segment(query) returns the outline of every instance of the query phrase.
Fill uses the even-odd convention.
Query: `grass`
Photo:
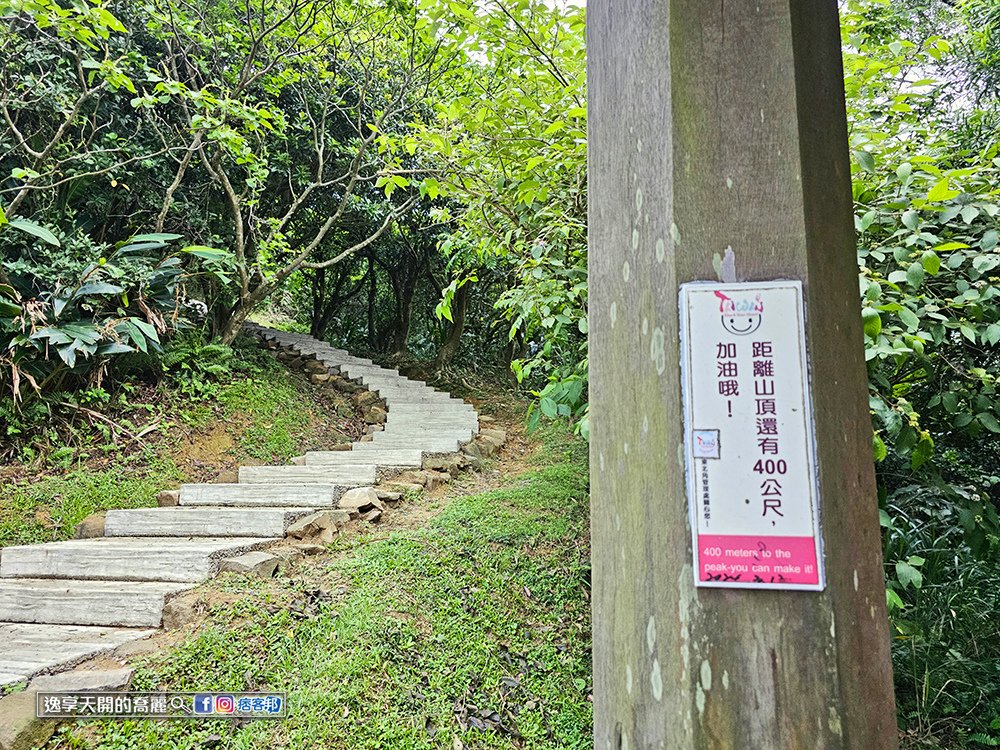
[[[154,506],[157,492],[185,481],[213,481],[221,470],[232,470],[241,463],[286,463],[293,455],[349,439],[340,429],[351,414],[348,400],[321,394],[300,375],[291,373],[250,342],[237,348],[223,378],[199,381],[197,391],[185,389],[183,384],[167,381],[152,389],[124,387],[109,409],[115,421],[137,432],[142,425],[159,423],[158,429],[145,437],[139,450],[134,442],[107,446],[105,423],[71,425],[47,454],[34,456],[30,462],[0,467],[0,547],[70,539],[77,524],[90,514],[109,509]]]
[[[96,472],[81,468],[70,471],[62,476],[50,476],[37,481],[24,481],[0,485],[0,546],[60,540],[72,537],[76,525],[90,514],[110,508],[131,508],[155,505],[155,495],[166,486],[177,482],[181,476],[173,462],[157,460],[152,456],[135,456],[118,467]]]
[[[63,730],[49,748],[108,750],[162,750],[203,747],[324,749],[511,748],[590,748],[592,741],[587,473],[585,448],[578,440],[552,431],[536,451],[537,466],[486,493],[453,497],[427,526],[388,533],[374,530],[340,543],[331,556],[299,568],[299,575],[264,582],[227,576],[211,584],[243,593],[240,601],[213,609],[203,626],[172,651],[138,665],[135,689],[222,690],[284,689],[289,695],[291,714],[287,721],[239,724],[225,720],[80,724]]]

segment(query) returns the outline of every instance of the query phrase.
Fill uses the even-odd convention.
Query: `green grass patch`
[[[114,468],[98,471],[79,467],[62,476],[45,477],[37,481],[24,481],[0,486],[0,546],[62,540],[72,537],[75,527],[88,515],[105,509],[155,506],[155,495],[166,486],[180,480],[182,476],[171,462],[156,459],[153,454],[133,456]]]
[[[251,377],[241,382],[232,383],[219,394],[219,402],[222,407],[223,418],[229,419],[241,417],[250,421],[237,437],[237,444],[244,455],[257,460],[283,462],[298,454],[300,442],[314,412],[312,401],[305,397],[301,384],[287,377],[287,370],[282,377]]]
[[[282,578],[267,582],[222,578],[216,586],[246,585],[243,599],[214,611],[205,626],[175,650],[139,665],[136,689],[231,690],[275,689],[289,692],[291,715],[287,721],[239,725],[225,720],[89,724],[66,729],[50,747],[119,750],[194,748],[215,733],[226,748],[398,749],[472,747],[477,748],[592,748],[587,465],[584,445],[563,434],[548,434],[537,470],[512,478],[499,490],[453,499],[426,528],[386,535],[375,532],[341,544],[329,566],[308,569],[301,578]]]

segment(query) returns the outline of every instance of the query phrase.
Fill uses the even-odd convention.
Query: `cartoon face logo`
[[[695,458],[710,459],[718,459],[720,456],[720,445],[719,430],[696,430],[693,432],[694,444],[693,446]]]
[[[759,294],[752,300],[747,298],[737,301],[719,291],[713,292],[720,300],[719,308],[723,327],[729,332],[736,335],[748,335],[758,330],[762,322],[762,316],[764,308],[763,302]]]

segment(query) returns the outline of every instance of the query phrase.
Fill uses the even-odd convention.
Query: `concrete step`
[[[181,486],[179,503],[181,506],[254,507],[333,507],[346,488],[341,486],[316,484],[309,485],[297,484],[196,484]],[[340,454],[350,455],[350,451],[344,451]]]
[[[417,403],[403,401],[393,402],[389,405],[389,412],[410,414],[451,415],[458,415],[473,418],[479,418],[473,406],[454,400],[448,403],[436,404]]]
[[[450,426],[446,428],[423,427],[415,424],[398,423],[386,426],[384,430],[374,434],[373,438],[376,442],[395,437],[406,439],[412,438],[419,439],[433,439],[437,438],[450,440],[455,439],[468,441],[472,439],[478,431],[472,428],[465,428]]]
[[[167,597],[190,588],[190,584],[153,582],[107,581],[41,579],[19,579],[0,579],[0,621],[9,622],[75,625],[94,625],[118,627],[159,627],[162,619],[162,610]]]
[[[72,625],[53,625],[22,623],[0,622],[0,641],[3,645],[3,653],[0,657],[0,686],[25,681],[42,670],[56,670],[69,667],[83,660],[116,648],[126,643],[152,635],[155,631],[151,629],[118,628]]]
[[[436,417],[394,413],[390,412],[385,422],[386,428],[417,427],[426,430],[470,429],[474,432],[478,432],[478,421],[473,418],[456,415],[448,415]]]
[[[196,507],[177,506],[161,508],[117,510],[108,511],[105,517],[105,535],[111,537],[133,536],[152,537],[283,537],[287,526],[297,518],[315,511],[315,508],[274,508]]]
[[[364,459],[367,463],[371,463],[381,467],[419,467],[422,462],[422,452],[418,450],[392,450],[366,453]],[[336,466],[357,463],[358,458],[353,451],[310,451],[305,454],[305,466]]]
[[[435,390],[431,387],[416,383],[408,385],[401,384],[399,380],[397,379],[385,384],[380,384],[373,387],[377,391],[390,393],[396,395],[410,395],[435,397],[444,401],[452,401],[461,403],[461,399],[458,399],[445,392]]]
[[[359,458],[357,463],[347,464],[329,467],[315,466],[280,466],[240,467],[239,478],[240,483],[323,484],[334,484],[346,487],[366,486],[373,485],[376,480],[376,466],[365,458]]]
[[[457,452],[462,442],[458,440],[402,439],[396,438],[357,444],[356,450],[359,454],[371,450],[376,451],[388,449],[394,450],[407,449],[418,449],[423,452],[436,453],[444,453]],[[370,449],[363,446],[371,446]]]
[[[278,540],[274,538],[203,538],[193,539],[134,537],[106,537],[100,538],[4,548],[0,554],[0,578],[51,578],[93,580],[155,581],[174,582],[199,582],[215,576],[221,558],[238,555]]]

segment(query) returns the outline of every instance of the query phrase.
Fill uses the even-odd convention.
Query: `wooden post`
[[[770,750],[829,748],[880,750],[897,745],[855,252],[837,0],[589,0],[591,423],[596,748]],[[804,289],[827,583],[825,592],[695,589],[684,473],[677,285],[694,280],[718,280],[719,259],[732,247],[738,280],[800,279]]]

